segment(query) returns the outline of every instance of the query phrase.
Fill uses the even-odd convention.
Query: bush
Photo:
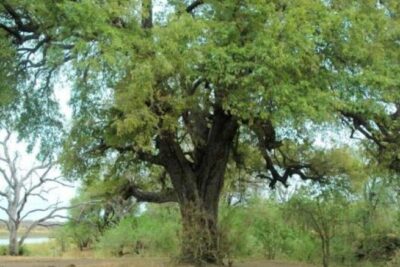
[[[310,262],[315,262],[320,258],[319,251],[319,247],[320,245],[316,242],[315,238],[313,238],[306,232],[298,229],[294,229],[294,235],[291,239],[287,240],[286,247],[287,248],[283,251],[286,258],[292,260]]]
[[[258,243],[256,238],[253,233],[253,219],[250,215],[248,209],[247,211],[244,207],[232,208],[227,207],[222,210],[221,215],[220,227],[221,237],[221,245],[220,243],[221,250],[225,252],[225,256],[229,258],[235,257],[236,258],[251,257],[249,256],[260,254],[261,249]]]
[[[151,251],[156,254],[177,254],[179,249],[181,225],[180,222],[180,216],[177,208],[166,205],[163,207],[155,206],[151,206],[147,212],[138,217],[137,237],[145,247],[146,251]]]
[[[0,247],[0,256],[4,256],[8,255],[8,246],[2,245]]]
[[[87,248],[90,248],[92,244],[94,244],[100,233],[96,227],[87,222],[78,222],[70,221],[60,228],[54,233],[54,238],[55,236],[57,242],[60,246],[61,251],[65,250],[68,246],[69,243],[71,243],[75,246],[81,251]]]
[[[52,232],[51,235],[54,241],[54,247],[55,255],[61,255],[67,251],[69,249],[73,242],[70,231],[67,231],[70,229],[66,226],[62,226],[64,227],[59,227]]]
[[[20,256],[29,256],[30,254],[30,250],[24,245],[20,247],[19,248],[19,252],[18,252]]]
[[[0,248],[0,256],[7,256],[9,251],[7,245],[1,245]],[[27,246],[23,246],[19,248],[19,255],[24,256],[30,255],[29,254],[29,250],[25,247]]]
[[[387,267],[396,267],[400,266],[400,249],[398,250],[397,250],[391,260],[387,263]]]
[[[395,235],[375,235],[363,239],[359,243],[356,250],[356,257],[360,260],[372,260],[377,261],[379,260],[388,261],[395,257],[396,253],[400,248],[400,237]]]
[[[316,250],[315,243],[308,233],[299,228],[292,226],[285,221],[283,209],[286,207],[269,201],[264,201],[264,202],[256,204],[252,207],[252,214],[254,214],[254,235],[261,246],[264,256],[269,259],[274,259],[277,257],[285,257],[298,260],[309,261],[314,257],[313,252]]]
[[[284,204],[279,204],[266,200],[254,199],[245,205],[236,207],[224,207],[221,211],[221,218],[220,227],[223,232],[223,244],[227,253],[227,256],[236,258],[257,257],[261,256],[269,259],[280,258],[286,258],[304,261],[312,261],[317,257],[316,252],[319,248],[317,243],[310,236],[307,232],[299,228],[289,224],[284,217]]]
[[[97,244],[96,247],[102,254],[107,253],[117,256],[121,256],[127,254],[139,254],[151,252],[153,254],[176,254],[178,250],[179,240],[179,229],[180,231],[179,217],[175,209],[167,206],[159,207],[149,206],[147,211],[139,216],[132,216],[121,220],[117,226],[106,231]]]
[[[126,218],[121,220],[118,225],[114,228],[107,230],[96,245],[96,248],[100,249],[101,251],[110,253],[116,256],[121,256],[127,253],[132,253],[134,248],[133,245],[138,239],[135,230],[137,227],[137,218]]]

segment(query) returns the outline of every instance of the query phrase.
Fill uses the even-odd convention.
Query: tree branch
[[[88,153],[104,153],[105,151],[109,149],[113,149],[117,151],[121,154],[127,153],[131,152],[132,153],[139,159],[146,162],[157,165],[164,166],[164,162],[159,154],[155,155],[154,155],[149,152],[148,152],[141,150],[135,150],[135,149],[132,145],[120,146],[112,146],[105,143],[104,140],[100,140],[100,144],[97,146],[89,150]]]
[[[191,13],[198,7],[203,4],[204,4],[204,0],[197,0],[195,1],[191,4],[188,6],[187,5],[186,11],[187,13]]]
[[[138,202],[164,203],[171,202],[177,202],[177,197],[175,191],[172,189],[166,189],[162,191],[158,192],[148,192],[140,190],[136,185],[132,184],[129,185],[125,186],[124,186],[122,190],[122,194],[125,199],[126,199],[133,196]]]
[[[32,230],[37,226],[42,224],[42,223],[51,219],[57,218],[64,217],[64,216],[56,214],[57,211],[69,209],[72,207],[60,207],[52,210],[50,213],[43,217],[35,221],[30,225],[26,231],[21,237],[19,241],[19,245],[21,246],[25,240],[29,235]]]
[[[303,171],[307,170],[311,172],[315,171],[310,164],[299,162],[288,158],[279,148],[282,143],[276,140],[275,130],[271,122],[267,121],[267,122],[256,121],[252,128],[257,137],[259,149],[266,163],[266,169],[272,176],[263,175],[263,174],[257,176],[259,177],[270,180],[269,187],[275,188],[277,182],[281,182],[286,187],[288,186],[287,181],[291,176],[297,175],[304,180],[319,180],[323,178],[323,176],[318,174],[314,176],[308,175]],[[276,151],[280,152],[284,162],[278,162],[276,154],[274,156],[276,163],[270,155],[270,154]]]

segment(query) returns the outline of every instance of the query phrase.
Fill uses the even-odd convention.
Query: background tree
[[[344,107],[340,107],[339,110],[342,115],[344,123],[352,129],[351,137],[355,139],[363,139],[368,153],[382,166],[390,169],[396,172],[400,171],[399,144],[400,110],[400,85],[395,73],[399,71],[399,65],[394,62],[398,62],[400,55],[398,52],[398,41],[400,29],[400,6],[398,2],[394,1],[378,1],[377,8],[386,13],[387,20],[382,21],[382,25],[385,32],[377,33],[375,37],[378,42],[370,45],[375,47],[373,52],[368,52],[365,50],[348,52],[344,60],[348,57],[353,57],[357,58],[357,67],[353,66],[352,70],[354,75],[358,77],[353,83],[346,84],[346,90],[362,92],[363,96]],[[367,15],[360,15],[358,21],[353,23],[364,24],[369,19]],[[357,35],[364,40],[367,38],[365,34],[369,29],[357,33],[353,31],[353,35]],[[373,53],[376,60],[370,61],[363,59],[363,55]],[[379,15],[372,10],[371,16],[376,19]],[[388,73],[384,73],[387,66],[391,66],[392,70]],[[369,24],[368,28],[373,26]]]
[[[0,190],[0,210],[3,211],[6,218],[0,218],[0,222],[5,224],[9,233],[9,255],[19,255],[19,250],[28,236],[35,227],[42,225],[46,226],[46,222],[56,218],[63,218],[59,211],[68,209],[58,201],[43,208],[33,208],[28,205],[35,197],[48,203],[47,195],[55,188],[50,186],[58,185],[65,186],[60,177],[52,177],[51,171],[54,169],[55,163],[50,161],[36,165],[25,171],[21,166],[21,159],[18,152],[12,153],[10,150],[10,141],[11,133],[7,132],[6,136],[0,143],[0,176],[2,187]],[[29,226],[24,230],[20,228],[23,222],[28,220],[32,220]]]
[[[321,245],[322,263],[324,267],[330,266],[332,248],[331,250],[332,241],[345,218],[348,204],[348,198],[335,190],[339,188],[318,188],[317,191],[321,191],[316,194],[311,192],[301,192],[292,198],[289,202],[289,207],[288,211],[293,217],[295,221],[298,220],[298,223],[302,223],[307,227],[311,228],[319,240]]]
[[[397,88],[398,52],[398,1],[337,1],[305,0],[293,2],[279,1],[167,1],[167,7],[154,17],[152,0],[118,2],[90,1],[65,1],[50,4],[45,1],[3,1],[0,6],[2,38],[6,39],[21,72],[36,73],[40,84],[31,88],[20,82],[19,91],[30,97],[23,104],[20,127],[23,135],[33,126],[39,135],[48,137],[59,124],[57,113],[47,112],[56,109],[51,93],[54,76],[61,66],[67,66],[69,78],[72,82],[73,125],[65,146],[63,165],[66,173],[89,182],[94,179],[107,177],[123,181],[123,196],[151,202],[176,202],[180,208],[184,233],[182,255],[184,260],[200,262],[220,262],[218,235],[218,208],[228,165],[242,162],[248,147],[256,147],[264,168],[246,169],[248,173],[269,181],[272,188],[279,182],[287,185],[289,177],[298,176],[304,179],[321,180],[330,175],[330,153],[315,145],[317,136],[312,133],[339,126],[341,120],[358,111],[372,116],[400,98],[393,88]]]

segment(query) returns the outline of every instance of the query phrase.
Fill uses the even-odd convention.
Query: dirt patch
[[[143,266],[156,267],[163,266],[161,262],[161,266],[159,261],[143,260],[121,259],[67,259],[45,258],[5,258],[0,258],[0,267],[96,267],[125,267],[132,266],[145,267]]]
[[[166,258],[133,258],[111,259],[71,259],[45,258],[23,257],[0,257],[0,267],[171,267],[175,266]],[[240,261],[233,263],[233,267],[312,267],[314,266],[300,263],[294,263],[278,261],[253,261],[239,262]],[[181,267],[189,267],[187,266],[178,266]]]

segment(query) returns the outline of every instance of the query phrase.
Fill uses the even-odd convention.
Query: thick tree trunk
[[[203,140],[194,150],[192,160],[188,160],[174,133],[166,132],[159,139],[157,144],[163,159],[163,163],[170,177],[180,208],[182,220],[182,261],[200,265],[204,263],[209,263],[218,264],[222,263],[222,257],[219,245],[220,235],[218,231],[218,209],[219,201],[224,185],[224,176],[233,142],[238,130],[238,124],[233,117],[217,107],[214,112],[213,124],[210,130],[207,125],[204,130],[199,122],[197,126],[207,134],[201,135]],[[196,134],[192,133],[195,139]]]
[[[220,250],[220,234],[218,230],[218,216],[217,218],[218,211],[213,208],[218,206],[218,203],[206,203],[202,200],[196,201],[180,204],[180,207],[182,219],[182,261],[192,263],[199,265],[210,263],[215,264],[222,264],[222,254]]]

